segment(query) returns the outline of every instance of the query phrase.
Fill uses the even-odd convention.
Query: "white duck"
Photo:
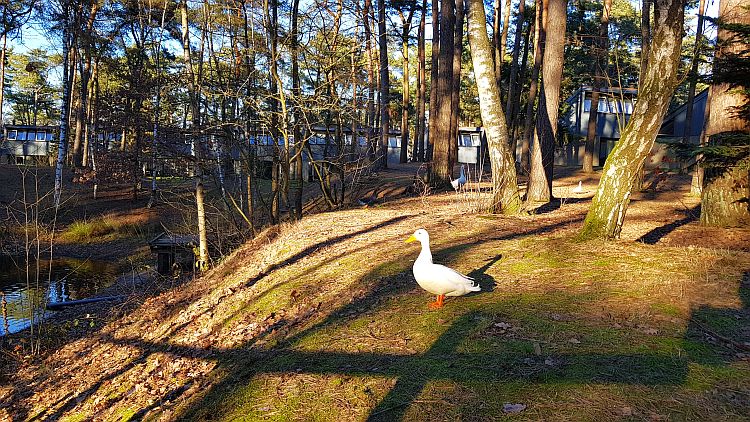
[[[571,191],[574,193],[583,193],[582,181],[579,181],[578,186]]]
[[[445,266],[433,263],[429,243],[429,236],[426,230],[422,229],[418,229],[405,241],[408,243],[415,241],[419,241],[422,247],[421,251],[413,266],[413,273],[416,280],[420,287],[433,294],[437,295],[436,302],[428,304],[430,308],[434,309],[442,307],[445,296],[461,296],[473,291],[481,291],[480,287],[474,283],[473,279]]]
[[[457,191],[463,187],[467,181],[464,171],[464,165],[461,165],[459,178],[451,181],[451,184],[453,188]]]

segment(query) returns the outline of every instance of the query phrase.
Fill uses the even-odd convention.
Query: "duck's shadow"
[[[468,273],[468,276],[474,279],[479,284],[481,291],[477,292],[473,292],[469,294],[471,296],[494,291],[496,284],[494,277],[486,273],[488,269],[502,258],[502,254],[499,254],[487,260],[486,259],[486,264]]]

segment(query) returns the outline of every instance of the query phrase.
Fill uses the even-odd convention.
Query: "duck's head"
[[[425,244],[429,244],[429,235],[425,229],[418,229],[404,242],[408,243],[418,241],[421,243]]]

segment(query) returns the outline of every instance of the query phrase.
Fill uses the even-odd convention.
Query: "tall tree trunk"
[[[508,36],[510,19],[511,1],[509,0],[504,0],[504,4],[503,21],[502,31],[500,41],[500,53],[501,63],[503,62],[506,56],[507,40]]]
[[[505,113],[509,122],[513,121],[516,91],[520,90],[518,80],[520,45],[521,40],[523,36],[523,32],[525,5],[525,0],[521,0],[519,3],[516,19],[516,27],[511,64],[509,83],[508,91],[509,91],[506,103]]]
[[[428,142],[425,161],[432,161],[434,152],[434,144],[437,137],[438,101],[439,58],[440,52],[439,36],[440,32],[439,6],[439,0],[431,0],[432,16],[431,66],[430,79],[429,116],[429,121],[427,134],[428,138]]]
[[[441,187],[450,186],[453,164],[450,159],[450,143],[457,141],[450,139],[450,123],[452,108],[453,64],[453,50],[455,23],[454,0],[441,0],[440,47],[440,51],[438,63],[437,96],[435,128],[430,134],[433,139],[433,162],[431,183],[435,186]]]
[[[686,117],[683,138],[683,143],[689,143],[690,133],[692,129],[692,123],[694,108],[695,93],[698,79],[698,68],[700,61],[700,55],[701,49],[705,44],[703,33],[704,18],[706,2],[705,0],[700,0],[696,30],[696,37],[690,73],[689,75],[690,81],[686,106]],[[697,196],[701,194],[703,179],[703,169],[700,165],[696,165],[691,186],[691,193]],[[697,157],[696,163],[700,161],[700,157]]]
[[[293,188],[293,202],[294,218],[299,221],[302,217],[302,197],[303,179],[302,174],[303,168],[302,164],[303,149],[304,147],[302,137],[302,115],[301,111],[302,103],[302,96],[299,69],[299,45],[298,22],[299,6],[300,0],[292,0],[291,26],[292,46],[291,53],[292,67],[291,71],[292,81],[292,92],[294,97],[293,114],[294,119],[293,132],[295,151],[295,158],[294,162],[295,174],[295,179]],[[353,144],[356,144],[357,132],[352,130]],[[355,85],[353,97],[356,98],[356,87]]]
[[[523,36],[524,40],[523,51],[521,55],[521,63],[517,67],[517,75],[513,84],[513,94],[508,97],[510,111],[507,115],[509,126],[509,135],[511,138],[511,149],[517,162],[520,162],[520,156],[517,156],[519,135],[519,123],[520,115],[521,95],[523,83],[527,70],[528,52],[530,45],[531,30],[536,26],[532,21],[526,27],[525,33]]]
[[[94,133],[93,125],[94,123],[94,101],[96,81],[98,74],[99,63],[97,59],[93,66],[87,96],[85,133],[82,162],[82,167],[87,167],[89,164],[91,156],[90,152],[91,140]]]
[[[493,54],[494,72],[500,93],[502,91],[501,82],[501,76],[502,58],[500,48],[500,38],[502,30],[501,21],[502,17],[501,12],[501,0],[494,0],[493,5],[492,39]]]
[[[160,129],[161,85],[161,50],[163,33],[165,25],[167,7],[163,7],[162,12],[161,23],[159,29],[159,34],[154,53],[155,59],[155,71],[156,75],[154,108],[153,113],[154,122],[153,123],[152,145],[151,158],[151,190],[147,208],[151,208],[156,204],[157,190],[157,162],[159,143]]]
[[[708,226],[733,227],[750,225],[750,155],[746,151],[743,157],[737,162],[706,168],[701,203],[701,224]],[[743,136],[746,148],[750,134],[750,121],[746,111],[742,112],[742,107],[747,107],[747,82],[739,89],[726,82],[711,84],[710,116],[706,127],[706,137],[710,137],[710,144],[719,147],[728,147],[730,137]],[[729,59],[750,61],[747,38],[733,31],[726,26],[735,25],[747,27],[750,23],[750,11],[746,6],[748,2],[741,0],[719,0],[719,26],[714,65],[714,77],[720,80],[730,79],[735,80],[740,79],[735,76],[728,78],[721,62]]]
[[[273,144],[273,150],[271,174],[271,199],[270,220],[272,224],[278,224],[280,216],[280,196],[282,188],[280,168],[282,163],[281,150],[278,145],[281,135],[279,119],[280,115],[279,106],[279,100],[281,96],[281,88],[278,84],[280,80],[278,74],[278,0],[263,0],[265,25],[268,35],[268,58],[270,63],[269,84],[269,90],[271,94],[269,98],[270,118],[269,131]]]
[[[493,62],[493,50],[486,32],[486,17],[482,0],[469,0],[468,23],[468,34],[475,77],[478,88],[482,121],[488,140],[488,147],[493,179],[493,199],[489,211],[497,213],[513,214],[519,212],[521,205],[517,183],[514,159],[508,143],[508,130],[496,81]]]
[[[63,5],[63,32],[62,39],[63,77],[62,81],[63,93],[61,107],[60,127],[58,153],[55,172],[54,199],[55,210],[59,209],[62,191],[62,179],[67,150],[70,104],[70,100],[72,88],[69,61],[70,61],[72,30],[71,17],[67,5]]]
[[[535,142],[527,193],[527,199],[532,202],[539,203],[548,203],[552,198],[552,186],[555,142],[556,140],[559,103],[565,41],[567,0],[543,0],[544,14],[547,15],[543,39],[545,43],[542,76],[542,88],[537,115]]]
[[[528,174],[530,167],[530,160],[529,153],[531,140],[534,135],[532,123],[534,115],[533,111],[538,89],[539,77],[543,55],[542,32],[542,24],[543,20],[542,9],[542,0],[536,0],[535,15],[534,57],[534,60],[527,102],[523,137],[522,142],[520,165],[522,172]]]
[[[594,42],[592,46],[593,57],[594,75],[592,94],[590,106],[584,157],[583,166],[584,173],[593,173],[593,152],[595,149],[596,134],[598,126],[598,106],[601,89],[605,86],[606,80],[608,73],[608,50],[609,46],[608,31],[609,19],[612,0],[605,0],[601,17],[598,37]]]
[[[417,121],[415,138],[415,151],[414,156],[416,161],[425,161],[424,151],[425,131],[425,106],[426,84],[426,76],[425,67],[426,65],[425,42],[424,38],[425,34],[427,6],[426,0],[422,0],[422,7],[418,35],[418,76],[417,109]]]
[[[449,162],[452,169],[457,161],[458,155],[458,142],[457,144],[460,113],[460,100],[462,49],[463,45],[463,31],[465,10],[463,0],[456,0],[456,22],[454,30],[453,58],[452,63],[453,69],[451,95],[451,103],[452,101],[451,113],[449,139],[451,140],[449,144]]]
[[[377,143],[374,138],[373,129],[375,126],[375,118],[376,114],[375,107],[375,93],[377,89],[375,70],[375,60],[372,42],[373,35],[370,20],[370,12],[372,9],[372,0],[365,0],[363,11],[363,21],[367,61],[367,71],[368,93],[366,109],[367,142],[369,151],[370,158],[374,159],[377,148]]]
[[[402,60],[403,71],[402,88],[402,105],[401,128],[401,138],[400,163],[407,163],[409,132],[408,124],[409,94],[409,36],[411,29],[411,21],[413,17],[413,10],[411,10],[405,19],[403,12],[399,11],[400,16],[402,20]]]
[[[378,24],[380,84],[380,149],[381,159],[379,167],[383,168],[387,168],[388,154],[388,144],[390,128],[389,125],[389,106],[390,82],[388,64],[388,51],[386,25],[386,15],[385,0],[378,0]]]
[[[641,61],[640,65],[639,82],[638,86],[640,91],[642,85],[641,83],[647,70],[652,40],[651,39],[652,35],[651,26],[651,5],[657,0],[643,0],[641,16],[641,50],[640,57]]]
[[[642,78],[638,102],[621,138],[609,156],[604,166],[600,183],[588,212],[580,235],[581,239],[594,238],[614,239],[619,237],[634,185],[644,162],[651,150],[674,91],[679,82],[677,75],[683,32],[684,10],[686,0],[656,0],[654,6],[654,33],[646,71]]]
[[[203,179],[202,147],[200,136],[200,115],[199,96],[196,78],[193,69],[190,43],[187,0],[181,0],[179,7],[181,15],[181,37],[188,87],[192,119],[191,133],[192,137],[192,145],[194,152],[194,162],[195,170],[194,174],[199,244],[196,266],[199,271],[203,271],[208,267],[209,259],[206,227],[205,198]]]
[[[255,210],[254,195],[255,157],[254,146],[250,145],[250,138],[254,129],[252,121],[253,114],[249,99],[253,97],[254,79],[255,48],[248,29],[250,19],[248,18],[247,5],[248,0],[242,0],[241,9],[243,21],[243,29],[244,49],[243,53],[245,72],[245,76],[247,79],[245,86],[245,124],[244,128],[245,132],[244,146],[246,148],[246,155],[243,161],[243,170],[245,174],[245,190],[247,215],[247,220],[251,233],[255,236]]]
[[[7,34],[2,34],[2,46],[0,50],[0,133],[4,133],[4,117],[3,113],[4,97],[5,67],[7,44]]]

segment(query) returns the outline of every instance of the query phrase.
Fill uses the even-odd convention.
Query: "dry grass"
[[[142,303],[90,336],[66,345],[42,363],[22,368],[15,383],[0,389],[0,403],[18,418],[66,418],[73,420],[159,419],[286,420],[502,420],[504,403],[524,403],[528,408],[512,418],[528,420],[651,419],[750,420],[750,363],[739,345],[750,340],[750,252],[737,249],[640,243],[633,241],[668,223],[665,216],[678,215],[682,206],[670,192],[666,198],[634,202],[632,215],[637,219],[619,242],[573,242],[588,203],[570,200],[548,213],[525,217],[482,218],[466,212],[464,202],[453,193],[387,202],[376,207],[321,214],[265,233],[238,250],[204,278]],[[474,276],[484,288],[482,293],[451,300],[439,311],[426,310],[429,295],[417,288],[409,269],[419,249],[402,241],[418,226],[430,231],[436,260]],[[687,223],[660,237],[677,243]],[[694,236],[682,245],[702,243]]]

